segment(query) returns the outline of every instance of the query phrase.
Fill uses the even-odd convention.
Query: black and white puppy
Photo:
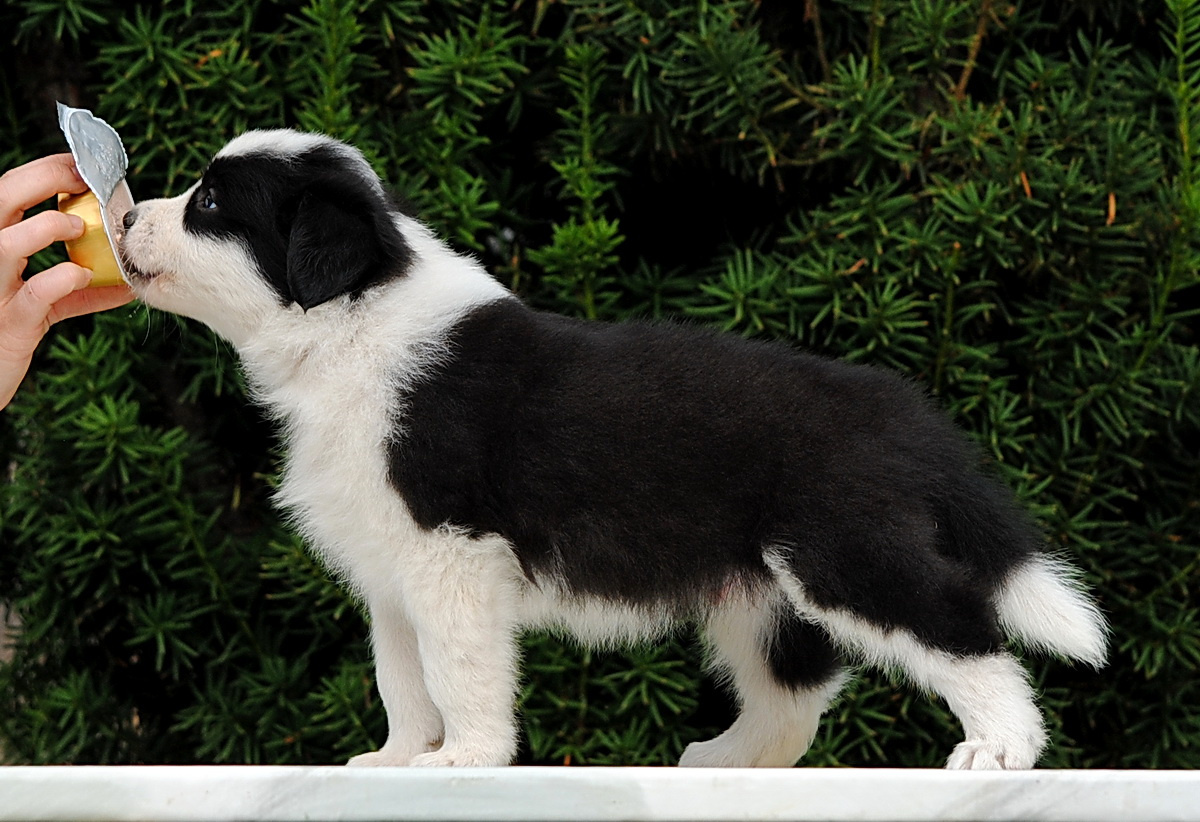
[[[517,749],[518,633],[527,628],[561,629],[590,644],[651,640],[688,621],[699,625],[716,668],[735,689],[741,714],[726,733],[686,749],[681,766],[791,766],[807,751],[822,713],[857,663],[900,669],[917,685],[943,697],[966,731],[947,762],[950,768],[1030,768],[1047,741],[1025,670],[1004,647],[1005,637],[1099,667],[1106,657],[1106,624],[1068,565],[1042,552],[1042,541],[1005,488],[978,472],[979,454],[918,388],[889,372],[810,356],[786,347],[667,324],[599,324],[534,311],[394,204],[357,150],[324,136],[267,130],[244,134],[220,151],[196,186],[176,198],[143,202],[129,215],[122,249],[135,291],[149,305],[198,319],[236,346],[257,398],[282,424],[288,454],[279,497],[317,553],[362,597],[370,611],[378,684],[390,721],[384,748],[352,759],[354,765],[505,765]]]

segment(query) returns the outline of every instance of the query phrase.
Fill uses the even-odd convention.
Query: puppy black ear
[[[380,232],[395,228],[374,217],[371,209],[329,194],[309,190],[302,195],[290,232],[287,253],[287,285],[291,298],[306,311],[343,294],[357,294],[385,274],[390,262],[388,248],[397,238],[382,237]]]

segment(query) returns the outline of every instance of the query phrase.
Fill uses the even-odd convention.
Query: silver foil
[[[125,178],[128,166],[128,158],[121,140],[116,131],[105,121],[94,116],[90,111],[73,108],[58,102],[57,106],[59,123],[73,155],[80,175],[99,199],[102,205],[106,205],[118,184]]]
[[[58,103],[57,107],[59,123],[70,149],[81,177],[100,202],[105,231],[122,273],[126,274],[118,246],[124,230],[123,217],[135,204],[125,179],[128,166],[128,158],[120,137],[110,125],[87,110],[74,108]]]

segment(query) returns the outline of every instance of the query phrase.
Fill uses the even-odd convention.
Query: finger
[[[0,346],[9,356],[31,354],[51,324],[51,316],[56,303],[74,292],[87,286],[92,276],[92,271],[72,263],[62,263],[35,275],[25,282],[18,292],[0,306]]]
[[[26,265],[28,258],[53,242],[76,238],[84,234],[85,224],[81,218],[56,211],[45,211],[9,227],[0,230],[0,294],[5,294],[20,287],[19,278]]]
[[[11,226],[21,220],[25,210],[60,192],[81,193],[88,189],[77,171],[71,154],[58,154],[41,158],[13,169],[0,176],[0,228]]]
[[[133,293],[125,284],[94,288],[87,288],[73,292],[57,302],[49,317],[50,324],[64,319],[117,308],[130,302],[134,297]]]

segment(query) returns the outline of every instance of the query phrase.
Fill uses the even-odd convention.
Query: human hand
[[[60,192],[83,193],[88,187],[78,175],[71,154],[62,154],[40,158],[0,175],[0,409],[8,404],[27,372],[37,345],[52,324],[63,319],[117,307],[130,301],[133,295],[125,285],[87,289],[93,272],[70,262],[60,263],[25,280],[21,278],[30,256],[54,242],[77,238],[84,233],[84,222],[78,217],[48,210],[24,220],[25,210]]]

